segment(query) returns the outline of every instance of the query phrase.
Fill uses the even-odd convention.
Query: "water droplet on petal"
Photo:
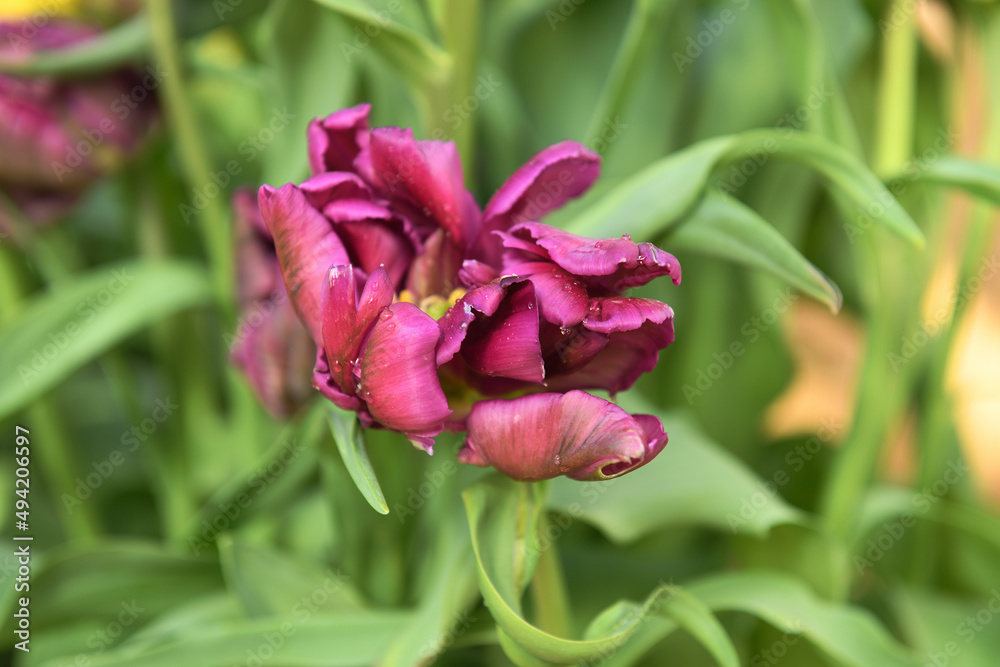
[[[559,332],[563,335],[567,335],[571,332],[571,328],[561,327]]]
[[[575,285],[569,284],[564,284],[563,286],[563,290],[567,292],[572,291],[574,286]]]
[[[596,241],[593,245],[597,248],[603,248],[604,244],[604,242],[602,241]]]
[[[390,323],[386,325],[386,330],[389,331],[393,331],[395,328],[395,323]]]
[[[529,310],[534,309],[535,305],[535,303],[534,302],[530,302],[527,307]]]
[[[385,308],[380,312],[379,317],[382,321],[388,320],[392,318],[394,314],[389,308]]]

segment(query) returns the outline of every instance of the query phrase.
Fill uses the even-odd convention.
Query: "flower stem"
[[[199,191],[211,182],[211,168],[195,112],[186,93],[181,58],[178,47],[177,36],[170,0],[147,0],[151,29],[153,54],[166,73],[162,86],[166,116],[178,144],[179,155],[189,187]],[[227,321],[232,321],[234,308],[232,302],[233,264],[227,204],[219,196],[209,198],[199,217],[199,230],[211,262],[211,271],[218,300]]]
[[[541,551],[530,588],[538,627],[555,636],[569,638],[572,632],[572,618],[564,576],[555,544],[550,544],[548,548]],[[539,522],[539,532],[544,535],[550,520],[546,513]]]

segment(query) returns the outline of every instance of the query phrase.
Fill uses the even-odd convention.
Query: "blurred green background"
[[[986,0],[253,0],[113,2],[4,0],[0,19],[27,27],[72,20],[98,27],[97,37],[67,49],[0,50],[0,77],[49,85],[93,79],[124,68],[159,74],[148,87],[155,104],[136,144],[72,191],[41,194],[71,200],[41,222],[0,167],[0,428],[13,451],[17,425],[30,431],[31,652],[18,651],[15,545],[1,551],[4,659],[14,665],[525,665],[560,664],[650,665],[920,665],[990,667],[1000,664],[1000,309],[996,229],[1000,199],[1000,5]],[[316,399],[287,422],[270,417],[228,358],[230,341],[248,321],[237,309],[230,195],[237,188],[299,181],[308,175],[305,128],[311,119],[360,102],[372,103],[372,124],[411,127],[418,138],[452,138],[462,154],[467,186],[482,205],[507,176],[540,149],[568,137],[602,154],[602,177],[588,194],[545,220],[597,238],[629,234],[674,252],[684,266],[684,284],[640,289],[675,308],[677,336],[654,371],[617,399],[625,408],[661,415],[671,442],[654,464],[611,483],[554,482],[543,492],[483,479],[486,472],[455,466],[456,438],[441,437],[433,459],[384,431],[365,434],[373,466],[391,513],[378,516],[352,484]],[[4,536],[16,535],[15,456],[0,457],[0,494],[13,501],[0,518]],[[540,537],[511,538],[522,522],[540,521]],[[19,155],[3,133],[0,160],[15,165]],[[589,653],[565,640],[584,638],[605,641]],[[54,116],[80,133],[79,121],[56,107]],[[630,640],[606,639],[625,626],[636,631]],[[494,583],[502,601],[482,603]],[[648,598],[651,607],[609,604]]]

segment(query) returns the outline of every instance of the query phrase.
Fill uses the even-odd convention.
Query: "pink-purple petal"
[[[437,375],[435,353],[440,337],[440,332],[437,322],[414,305],[407,303],[397,303],[382,310],[369,337],[360,368],[360,392],[373,418],[385,427],[401,432],[430,451],[430,438],[441,433],[451,412]]]
[[[389,191],[406,197],[422,208],[423,213],[449,232],[460,246],[464,246],[472,234],[478,212],[465,188],[460,159],[453,142],[415,141],[411,130],[387,127],[374,129],[371,135],[370,158],[374,175]]]
[[[507,268],[510,272],[519,276],[529,277],[534,285],[541,314],[545,320],[565,328],[581,323],[587,315],[590,301],[585,285],[579,280],[557,265],[550,262],[525,262]]]
[[[638,329],[647,321],[659,324],[673,319],[673,310],[666,304],[656,300],[630,297],[599,297],[591,299],[588,315],[583,319],[583,325],[589,330],[607,334]]]
[[[607,345],[588,363],[575,371],[564,375],[550,376],[546,382],[552,391],[566,391],[574,389],[604,389],[613,394],[629,389],[641,375],[652,370],[658,362],[658,352],[674,340],[673,321],[669,319],[660,324],[648,320],[637,330],[609,334]]]
[[[514,173],[497,191],[486,206],[483,218],[483,229],[473,255],[478,258],[494,262],[498,261],[502,251],[497,239],[492,236],[492,231],[506,231],[513,225],[520,222],[541,220],[548,213],[563,206],[568,200],[579,196],[585,192],[600,175],[600,156],[580,144],[570,141],[565,141],[541,150]]]
[[[510,285],[504,299],[490,316],[479,317],[469,325],[466,338],[461,348],[463,358],[472,370],[484,376],[505,378],[540,383],[544,381],[545,375],[539,340],[539,324],[538,311],[535,307],[535,293],[531,282],[526,281]]]
[[[355,364],[361,353],[365,339],[382,309],[390,305],[393,297],[392,283],[383,268],[377,268],[368,279],[359,306],[354,267],[349,264],[334,267],[329,271],[323,302],[323,342],[330,375],[343,392],[353,395],[356,384],[354,378]]]
[[[309,204],[302,192],[295,185],[289,184],[277,189],[264,185],[257,196],[261,212],[274,241],[285,284],[297,312],[316,341],[322,341],[322,302],[326,276],[330,267],[350,263],[346,250],[327,219]]]
[[[373,196],[370,189],[361,178],[352,173],[344,172],[324,172],[310,178],[303,182],[300,187],[310,204],[321,210],[329,203],[337,200],[348,199],[371,200]]]
[[[309,125],[307,133],[309,162],[313,175],[328,171],[353,171],[355,159],[360,151],[367,147],[369,134],[368,127],[369,104],[362,104],[338,111],[322,119],[314,119]]]
[[[468,437],[458,456],[459,461],[475,465],[491,465],[504,474],[517,480],[534,481],[565,475],[578,480],[605,479],[623,474],[645,463],[662,450],[667,437],[656,437],[656,430],[648,420],[638,421],[613,403],[580,391],[571,391],[565,394],[542,393],[510,399],[485,400],[475,404],[467,420]]]

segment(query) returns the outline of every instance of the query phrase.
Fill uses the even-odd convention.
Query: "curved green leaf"
[[[842,304],[842,295],[837,285],[820,271],[776,230],[754,211],[737,200],[718,193],[709,193],[689,216],[669,234],[669,246],[673,252],[687,250],[721,258],[766,271],[787,282],[793,287],[828,305],[833,312],[838,312]]]
[[[918,247],[924,244],[922,232],[892,195],[868,168],[844,149],[817,135],[787,130],[766,129],[713,138],[696,144],[662,159],[616,187],[566,225],[571,232],[594,237],[611,237],[627,232],[641,238],[655,238],[678,223],[692,209],[708,187],[713,170],[732,164],[752,164],[755,170],[772,156],[788,159],[813,169],[826,178],[829,184],[859,211]],[[719,177],[718,185],[732,187]]]
[[[792,642],[795,635],[802,635],[834,660],[835,664],[853,667],[916,667],[921,664],[909,650],[899,644],[869,611],[826,601],[818,597],[801,581],[781,573],[745,571],[714,576],[688,586],[687,590],[714,611],[740,611],[755,615],[790,635],[787,641]]]
[[[355,414],[341,409],[331,403],[324,406],[334,440],[350,475],[359,490],[374,509],[383,515],[388,514],[389,509],[370,461],[362,432]]]
[[[938,158],[914,174],[906,173],[894,180],[899,183],[914,179],[935,184],[960,188],[975,196],[1000,205],[1000,166],[949,155]]]
[[[181,310],[211,301],[211,287],[204,270],[195,265],[181,262],[140,262],[95,269],[83,276],[74,276],[71,282],[54,284],[49,292],[35,299],[0,336],[0,418],[7,416],[29,404],[79,368],[127,337],[156,322]]]
[[[449,76],[453,65],[451,57],[443,50],[413,30],[393,21],[387,10],[377,14],[363,3],[356,0],[312,0],[318,4],[337,13],[345,19],[352,29],[352,34],[360,34],[364,38],[358,45],[352,36],[351,41],[342,43],[343,56],[349,60],[355,53],[371,46],[406,79],[423,88],[435,88]],[[368,39],[366,28],[371,32],[378,30],[376,35]]]
[[[411,616],[410,612],[357,610],[336,615],[309,614],[230,623],[222,630],[190,631],[183,637],[137,651],[125,644],[100,656],[89,657],[92,667],[175,667],[179,665],[198,665],[202,667],[227,667],[234,664],[243,664],[252,656],[264,663],[273,655],[283,667],[366,667],[377,663],[389,643],[405,626]],[[42,667],[58,667],[68,662],[64,659],[44,662]]]
[[[468,515],[483,597],[499,627],[500,644],[509,650],[508,654],[517,664],[533,667],[547,663],[568,664],[607,658],[618,652],[643,625],[662,615],[675,622],[659,622],[657,626],[671,631],[679,626],[688,629],[724,667],[738,664],[735,650],[721,625],[701,602],[673,586],[665,584],[657,588],[642,605],[625,601],[612,606],[594,620],[581,640],[560,638],[535,627],[524,618],[520,600],[524,589],[531,577],[541,549],[553,547],[538,542],[536,531],[545,502],[540,486],[522,484],[497,475],[478,482],[463,493]]]

